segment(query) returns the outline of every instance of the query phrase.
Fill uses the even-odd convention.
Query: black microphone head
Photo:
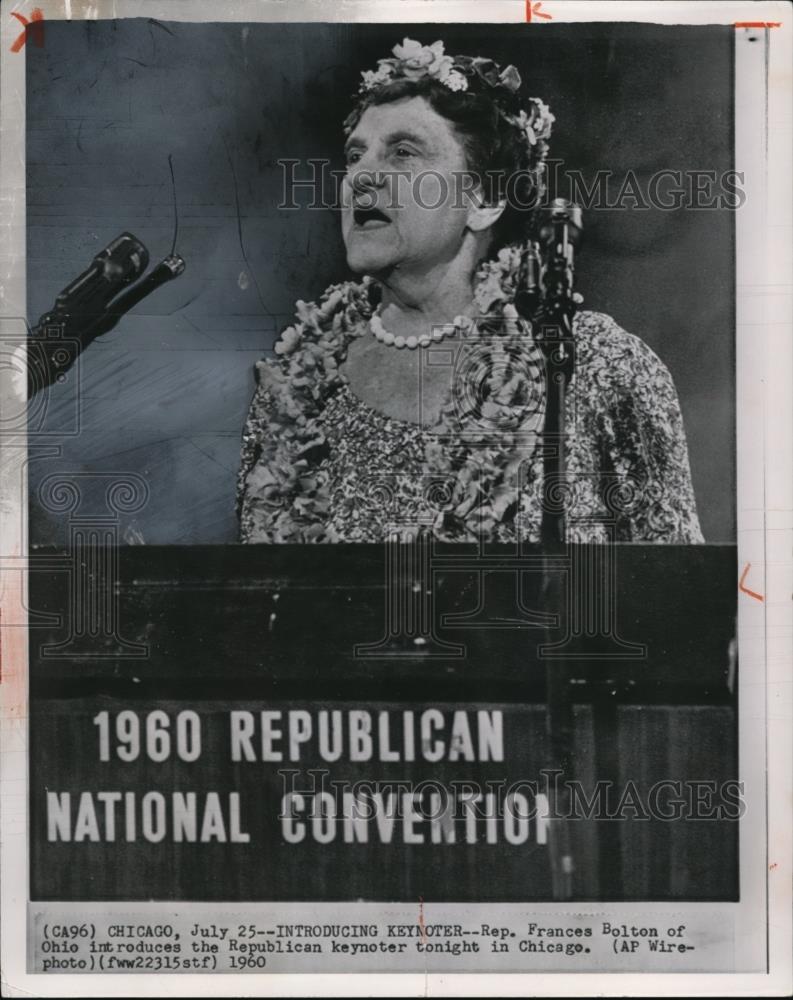
[[[149,252],[143,243],[131,233],[125,232],[110,243],[95,257],[95,261],[100,262],[103,266],[104,275],[111,281],[119,281],[124,284],[128,284],[138,279],[145,271],[149,262]]]
[[[94,316],[104,311],[108,304],[122,289],[138,279],[148,266],[149,254],[143,243],[130,233],[124,232],[96,255],[87,269],[57,296],[54,312],[76,316]]]

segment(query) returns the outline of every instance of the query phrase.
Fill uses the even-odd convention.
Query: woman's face
[[[452,260],[459,253],[466,226],[470,199],[465,195],[466,156],[450,122],[435,112],[423,97],[412,97],[366,109],[346,144],[347,172],[342,188],[342,229],[349,267],[357,273],[381,274],[398,267],[407,272],[426,273],[435,265]]]

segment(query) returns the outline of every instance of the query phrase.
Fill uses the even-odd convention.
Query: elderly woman
[[[329,287],[317,303],[297,302],[297,322],[282,332],[275,355],[257,365],[258,385],[244,433],[238,496],[242,542],[369,542],[426,529],[442,540],[538,541],[543,501],[544,362],[531,326],[513,305],[527,239],[531,238],[553,117],[541,100],[521,97],[519,73],[483,58],[445,55],[442,42],[426,47],[407,39],[374,71],[365,73],[355,107],[345,124],[347,168],[342,195],[342,227],[349,267],[362,279]],[[566,398],[567,540],[691,543],[701,541],[680,410],[671,376],[657,355],[603,314],[579,311],[574,320],[575,368]]]

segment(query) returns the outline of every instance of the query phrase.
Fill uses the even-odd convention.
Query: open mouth
[[[383,212],[376,208],[355,208],[353,214],[354,220],[356,227],[367,230],[389,225],[391,221]]]

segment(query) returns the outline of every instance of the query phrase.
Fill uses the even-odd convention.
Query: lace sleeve
[[[602,458],[606,481],[606,504],[617,517],[618,538],[631,541],[689,544],[703,542],[691,477],[685,432],[677,393],[670,373],[662,361],[642,340],[621,330],[614,324],[619,334],[617,351],[609,359],[609,351],[604,352],[604,361],[612,367],[608,405],[601,410],[603,451]]]
[[[261,461],[267,436],[275,432],[275,428],[270,426],[273,402],[269,388],[260,382],[253,397],[243,431],[240,464],[237,480],[237,514],[240,522],[239,539],[243,543],[251,541],[254,531],[263,536],[257,540],[267,541],[267,504],[263,502],[262,488],[265,484],[256,481],[265,467]]]

